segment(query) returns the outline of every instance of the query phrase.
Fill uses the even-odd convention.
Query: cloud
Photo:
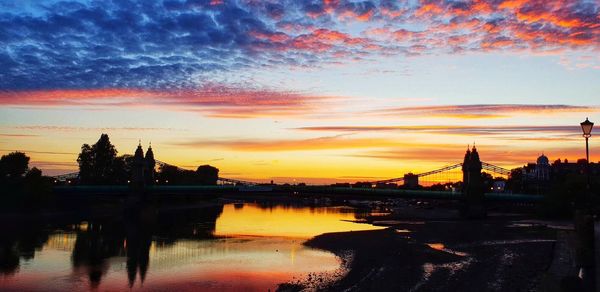
[[[432,0],[395,2],[386,0],[366,1],[330,0],[322,1],[231,1],[179,0],[145,1],[140,0],[100,1],[33,1],[18,5],[6,0],[0,3],[0,68],[0,89],[16,90],[104,88],[185,89],[194,88],[247,69],[277,66],[315,66],[377,56],[401,55],[412,56],[427,54],[527,50],[539,53],[566,50],[582,50],[591,51],[600,49],[600,4],[596,1],[481,0],[461,1]]]
[[[150,107],[173,110],[197,112],[211,117],[232,118],[267,117],[277,116],[278,117],[307,115],[325,107],[327,102],[333,101],[335,97],[311,95],[298,92],[228,87],[219,85],[208,85],[195,89],[183,90],[179,89],[169,90],[125,89],[84,89],[60,90],[8,91],[0,91],[0,105],[7,106],[48,107],[73,106],[89,108],[122,107]]]
[[[57,126],[35,125],[29,125],[25,126],[18,126],[6,127],[9,128],[21,130],[44,131],[62,131],[66,132],[77,131],[132,131],[136,132],[145,131],[174,131],[178,129],[172,128],[148,127],[86,127],[64,126]],[[32,136],[40,136],[38,135],[29,135]]]
[[[372,111],[370,114],[384,116],[399,116],[397,115],[432,117],[430,116],[441,117],[446,117],[466,119],[493,118],[502,118],[511,116],[517,114],[543,114],[559,112],[596,112],[600,110],[598,107],[553,104],[549,105],[537,104],[475,104],[473,105],[445,105],[425,106],[409,107],[387,108]]]
[[[68,152],[64,152],[48,151],[44,151],[26,150],[16,150],[22,152],[23,152],[27,154],[31,153],[36,154],[41,154],[60,155],[77,155],[80,153]],[[9,152],[16,151],[14,150],[4,149],[0,149],[0,151],[4,151]]]
[[[435,125],[419,125],[415,126],[316,126],[295,128],[296,130],[324,132],[351,132],[355,133],[368,132],[379,132],[396,131],[412,133],[438,133],[464,135],[505,135],[514,134],[519,135],[537,133],[541,133],[557,135],[571,135],[580,134],[581,130],[579,126],[489,126],[457,126]]]
[[[195,141],[176,143],[175,145],[194,148],[211,147],[223,148],[235,151],[258,152],[289,151],[319,151],[324,150],[347,149],[374,148],[399,146],[403,144],[397,141],[381,138],[357,138],[340,135],[338,136],[330,136],[307,139],[293,139],[271,140],[208,140],[204,139]]]
[[[20,138],[37,137],[39,137],[39,135],[27,134],[20,134],[4,133],[0,133],[0,137]]]
[[[373,150],[351,155],[351,157],[368,158],[408,162],[409,161],[424,161],[428,163],[435,162],[441,167],[462,162],[466,148],[466,146],[456,145],[423,145],[419,147],[396,149]],[[510,149],[496,145],[480,145],[477,147],[482,161],[507,168],[512,168],[521,166],[530,162],[534,162],[540,154],[540,150],[536,150],[514,147]],[[553,161],[559,158],[569,158],[572,162],[581,157],[582,153],[581,148],[572,147],[562,147],[544,153]]]

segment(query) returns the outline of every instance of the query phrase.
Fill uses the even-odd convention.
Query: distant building
[[[548,157],[543,154],[539,157],[538,157],[536,166],[535,171],[536,179],[539,181],[549,181],[550,179],[551,165],[550,165]]]
[[[404,177],[403,181],[404,183],[404,187],[410,189],[415,189],[419,187],[419,182],[418,175],[411,173],[407,173],[409,174],[405,174]]]
[[[534,193],[543,193],[550,189],[552,181],[560,180],[570,174],[575,174],[584,175],[587,170],[587,161],[584,159],[580,159],[576,162],[570,162],[567,160],[562,161],[558,159],[551,164],[549,162],[549,158],[543,154],[536,159],[536,163],[529,163],[521,168],[522,178],[522,188],[525,192]],[[600,175],[600,163],[592,163],[589,164],[589,169],[592,176],[596,176]]]

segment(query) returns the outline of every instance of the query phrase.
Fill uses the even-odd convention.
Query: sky
[[[585,148],[579,125],[587,116],[592,121],[600,121],[600,1],[573,1],[569,0],[359,1],[331,0],[318,1],[136,0],[40,0],[0,1],[0,155],[19,150],[31,156],[31,164],[52,175],[77,171],[76,157],[83,143],[94,144],[102,133],[108,133],[120,154],[132,154],[140,140],[145,148],[151,143],[158,160],[192,170],[206,163],[218,167],[222,177],[261,181],[324,183],[385,179],[434,169],[460,162],[468,145],[476,144],[483,161],[510,169],[533,161],[543,153],[552,160],[584,158]],[[591,161],[600,161],[600,149],[594,135],[590,140]]]

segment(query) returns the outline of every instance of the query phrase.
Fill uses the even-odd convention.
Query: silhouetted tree
[[[114,145],[112,145],[107,134],[102,134],[100,138],[95,144],[91,146],[87,144],[82,145],[78,160],[80,171],[80,181],[83,183],[107,184],[119,182],[118,175],[124,167],[124,163],[120,163],[123,160],[117,159],[117,151]]]
[[[159,167],[159,171],[157,174],[157,179],[161,182],[167,182],[174,185],[216,185],[219,169],[208,165],[199,166],[196,171],[181,169],[174,166],[164,164]]]
[[[51,207],[53,198],[51,191],[54,179],[43,175],[41,170],[35,167],[34,167],[29,170],[25,176],[24,180],[24,184],[25,204],[29,209],[33,209],[41,207]]]
[[[507,189],[514,193],[519,193],[523,192],[523,168],[521,167],[511,170],[511,171],[506,187]]]
[[[196,173],[198,176],[200,184],[205,185],[216,185],[218,178],[219,169],[215,167],[208,165],[202,165],[197,168]]]
[[[94,158],[93,151],[91,146],[87,144],[82,144],[81,151],[78,157],[77,161],[79,165],[79,177],[80,181],[84,183],[91,182],[93,177]]]
[[[481,183],[482,182],[483,191],[485,192],[489,192],[492,188],[495,181],[494,177],[490,174],[486,172],[482,172],[481,175],[482,179]]]
[[[2,156],[0,159],[0,172],[2,175],[2,177],[8,177],[12,179],[16,178],[21,177],[25,174],[28,169],[28,164],[30,159],[25,153],[16,151]]]
[[[36,167],[32,167],[27,173],[25,177],[26,179],[30,180],[41,179],[42,177],[42,171]]]
[[[129,155],[122,155],[124,156],[119,156],[115,158],[113,167],[114,171],[113,176],[113,183],[121,184],[125,184],[131,177],[131,172],[133,161],[133,156]]]
[[[179,184],[181,181],[182,175],[177,167],[165,164],[164,164],[159,167],[159,172],[157,176],[160,181],[167,181],[171,184]]]

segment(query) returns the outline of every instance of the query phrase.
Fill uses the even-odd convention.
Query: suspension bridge
[[[407,188],[377,188],[381,184],[404,184],[411,183],[419,185],[454,182],[462,181],[462,163],[456,163],[436,169],[415,174],[409,173],[401,177],[369,182],[370,187],[355,187],[349,187],[298,185],[271,185],[267,187],[260,187],[261,183],[221,177],[218,178],[219,186],[204,186],[192,185],[188,186],[166,185],[156,185],[148,188],[152,193],[163,195],[181,195],[190,196],[206,194],[215,194],[215,192],[233,193],[246,192],[269,192],[277,194],[310,194],[341,195],[379,197],[416,198],[454,200],[460,200],[462,196],[461,192],[455,189],[440,191],[422,190]],[[129,187],[125,185],[113,186],[67,186],[54,187],[59,192],[65,194],[82,194],[122,195],[129,193]],[[537,195],[502,193],[485,193],[485,199],[493,201],[506,201],[522,203],[530,203],[540,201],[543,196]],[[508,169],[488,163],[482,161],[482,171],[496,177],[508,178],[512,172]],[[53,177],[58,181],[76,180],[79,175],[78,171]],[[184,169],[161,161],[157,161],[158,166],[171,166]]]
[[[406,183],[410,180],[418,179],[416,184],[420,182],[435,183],[455,182],[460,181],[462,173],[460,170],[464,164],[459,163],[416,174],[409,173],[401,177],[392,178],[388,179],[368,182],[374,186],[381,184],[395,184]],[[488,173],[493,176],[507,178],[510,176],[511,171],[505,168],[488,163],[482,161],[482,167],[483,171]],[[243,185],[252,186],[262,184],[258,182],[221,177],[218,178],[218,183],[223,184]],[[52,177],[58,181],[65,182],[71,180],[75,180],[79,177],[79,172],[72,172]],[[156,161],[158,168],[168,166],[174,167],[180,170],[188,170],[178,166],[157,160]],[[413,184],[415,181],[411,181]]]
[[[394,178],[370,182],[373,185],[395,183],[393,184],[406,183],[418,185],[420,181],[426,181],[430,183],[435,183],[456,182],[462,180],[462,171],[460,171],[464,163],[458,163],[446,166],[437,169],[416,174],[409,173],[401,177]],[[482,170],[496,177],[508,178],[512,172],[508,169],[484,162],[482,162]]]

